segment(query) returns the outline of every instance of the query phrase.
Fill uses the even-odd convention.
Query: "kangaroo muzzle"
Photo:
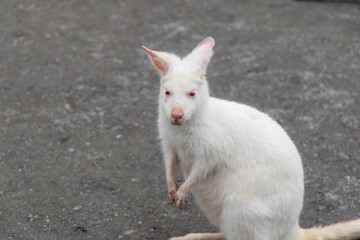
[[[182,125],[184,121],[184,114],[181,108],[182,107],[175,107],[171,112],[171,124],[176,125]]]

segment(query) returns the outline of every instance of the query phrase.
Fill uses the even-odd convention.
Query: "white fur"
[[[302,206],[304,189],[303,184],[303,170],[300,156],[294,144],[280,125],[265,114],[249,106],[216,98],[209,96],[208,85],[205,78],[206,68],[212,55],[213,39],[208,38],[183,59],[163,52],[157,56],[168,63],[168,71],[162,72],[160,89],[158,127],[163,150],[166,173],[170,197],[179,208],[186,201],[190,190],[194,195],[200,207],[212,223],[219,227],[224,236],[228,240],[293,240],[302,239],[302,234],[298,225],[298,219]],[[172,110],[177,107],[183,110],[185,120],[181,126],[172,125],[170,120]],[[176,164],[180,164],[186,180],[177,191],[175,180]],[[204,239],[191,237],[195,234],[187,237],[173,239]],[[195,91],[196,95],[192,98],[187,94],[191,91]],[[170,91],[172,95],[166,96],[165,91]]]

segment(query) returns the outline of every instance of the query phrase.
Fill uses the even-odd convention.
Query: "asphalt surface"
[[[199,211],[193,198],[184,210],[177,212],[168,198],[156,126],[157,111],[158,77],[141,48],[144,43],[151,49],[171,51],[184,56],[205,37],[212,36],[216,40],[215,54],[209,66],[208,75],[212,95],[249,104],[269,114],[287,130],[301,152],[305,173],[306,192],[301,226],[323,225],[360,217],[360,5],[358,1],[293,1],[289,0],[199,1],[182,0],[172,1],[109,0],[29,1],[11,1],[0,2],[0,239],[40,240],[45,239],[150,239],[159,240],[192,232],[216,231]]]

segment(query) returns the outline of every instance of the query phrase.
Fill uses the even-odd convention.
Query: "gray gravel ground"
[[[176,211],[168,198],[156,128],[158,77],[141,48],[142,43],[153,49],[166,49],[184,55],[206,36],[212,36],[216,39],[215,54],[209,67],[208,78],[213,96],[243,102],[261,109],[281,123],[293,139],[302,154],[305,171],[306,193],[301,225],[305,227],[352,219],[360,217],[360,27],[360,5],[329,1],[254,0],[204,1],[177,0],[173,1],[108,0],[28,1],[11,0],[0,2],[0,239],[136,239],[149,239],[160,240],[190,232],[216,231],[199,211],[194,200],[183,211]]]

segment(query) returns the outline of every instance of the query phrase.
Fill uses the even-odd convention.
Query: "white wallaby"
[[[190,54],[183,58],[165,52],[153,51],[143,46],[160,73],[161,77],[158,124],[164,159],[169,197],[179,209],[187,202],[190,190],[194,195],[200,207],[213,225],[218,226],[222,233],[194,233],[181,237],[175,237],[170,240],[209,240],[213,239],[240,240],[341,240],[360,238],[360,219],[319,228],[301,229],[297,223],[302,207],[304,188],[302,163],[297,148],[282,127],[267,115],[249,106],[208,96],[208,84],[205,77],[207,66],[213,54],[214,38],[208,37],[193,50]],[[177,186],[175,177],[179,164],[186,179],[180,187]]]

